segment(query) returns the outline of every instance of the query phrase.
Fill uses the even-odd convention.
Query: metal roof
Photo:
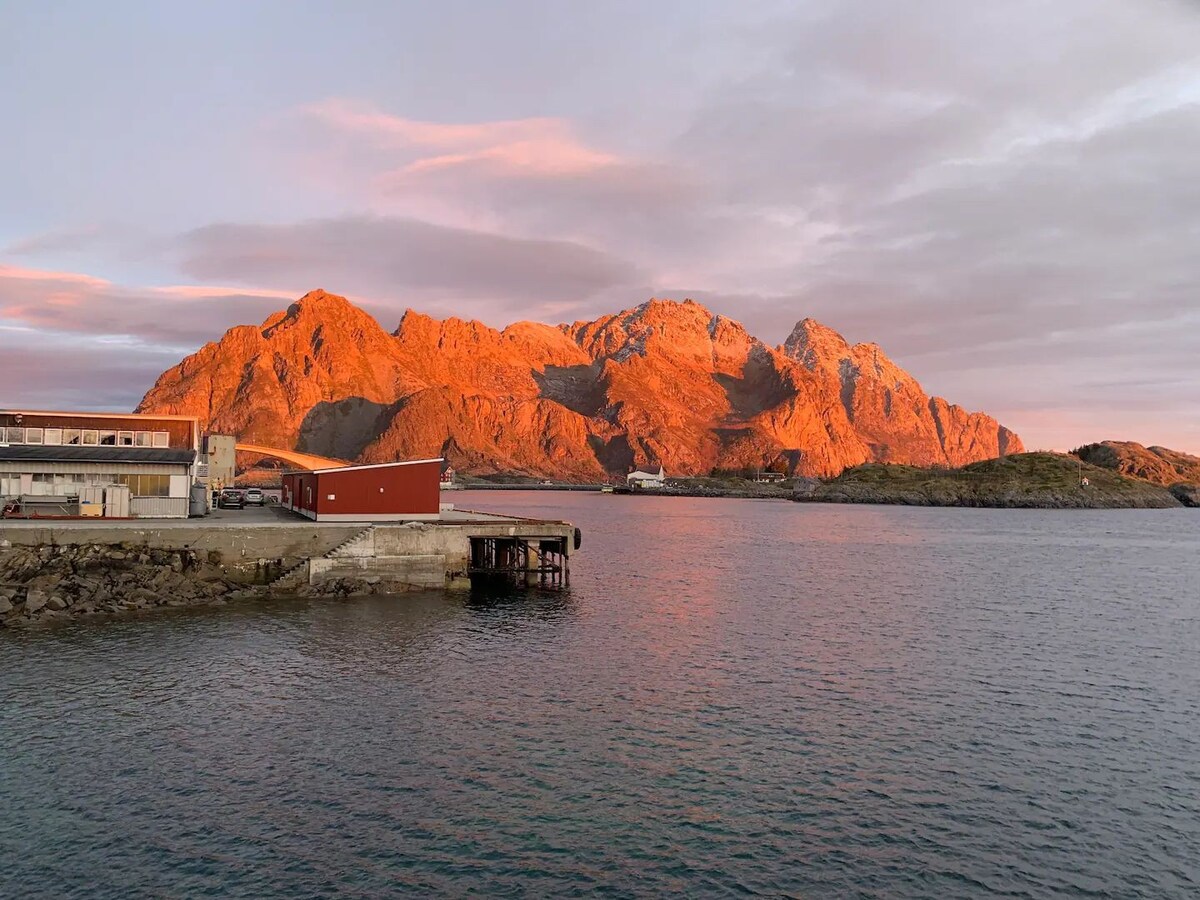
[[[155,420],[189,421],[198,422],[198,417],[181,415],[149,413],[130,413],[91,411],[37,410],[25,409],[14,409],[0,408],[0,415],[24,415],[47,416],[103,418],[124,419],[137,419],[141,418]]]
[[[443,462],[445,458],[436,458],[399,461],[375,464],[348,465],[315,469],[292,469],[286,470],[281,474],[318,474],[388,468],[412,465],[423,463]]]
[[[52,445],[0,444],[0,461],[81,462],[114,463],[118,464],[157,463],[191,464],[195,459],[195,451],[188,449],[180,449],[115,446]]]

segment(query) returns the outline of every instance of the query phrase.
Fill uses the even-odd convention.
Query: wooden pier
[[[471,537],[471,555],[468,576],[477,579],[502,579],[525,585],[551,588],[568,587],[570,578],[568,537],[551,538],[491,537]]]

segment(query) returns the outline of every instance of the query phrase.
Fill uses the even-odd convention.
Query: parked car
[[[221,491],[218,501],[218,508],[226,509],[230,508],[243,509],[245,505],[245,496],[241,490],[227,488]]]
[[[244,501],[245,505],[250,505],[263,506],[265,501],[264,495],[262,490],[257,488],[249,488],[244,493]]]

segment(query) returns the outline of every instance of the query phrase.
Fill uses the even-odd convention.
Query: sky
[[[405,308],[504,325],[522,318],[565,323],[635,306],[651,297],[694,298],[775,346],[809,315],[856,341],[876,341],[931,392],[998,417],[1034,450],[1118,438],[1200,453],[1200,4],[1187,0],[796,0],[525,2],[105,2],[0,0],[0,407],[131,409],[161,372],[235,324],[257,323],[314,287],[351,297],[392,330]]]

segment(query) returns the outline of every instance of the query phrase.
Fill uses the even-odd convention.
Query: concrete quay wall
[[[446,587],[468,587],[466,572],[470,554],[470,540],[467,530],[460,526],[413,523],[400,525],[376,525],[359,538],[325,556],[310,558],[308,577],[309,585],[320,585],[336,579],[350,579],[412,589]]]
[[[563,538],[569,543],[574,537],[574,527],[555,523],[524,523],[504,522],[461,525],[411,523],[400,525],[376,525],[359,538],[322,557],[310,559],[308,566],[308,584],[319,585],[339,579],[349,579],[412,588],[469,586],[467,575],[471,557],[471,539],[485,537],[540,539]]]

